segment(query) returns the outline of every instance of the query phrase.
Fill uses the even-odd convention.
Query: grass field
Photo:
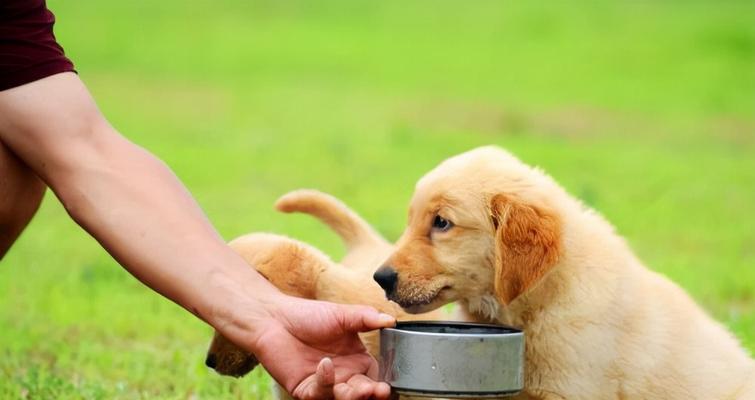
[[[336,257],[342,252],[337,237],[309,218],[275,214],[272,201],[288,190],[310,186],[335,194],[358,210],[391,240],[403,230],[407,204],[416,179],[446,157],[482,144],[500,144],[529,163],[542,166],[573,193],[603,213],[629,241],[648,266],[672,278],[755,352],[755,2],[549,2],[541,7],[529,2],[384,1],[284,2],[141,0],[123,2],[48,0],[58,18],[57,35],[111,122],[130,138],[164,159],[180,176],[226,239],[251,231],[274,231],[308,241]],[[121,269],[98,245],[71,221],[49,192],[38,215],[0,266],[0,398],[58,399],[161,398],[171,399],[266,398],[268,381],[261,372],[240,380],[219,377],[204,367],[203,358],[212,330],[181,309],[150,291]]]

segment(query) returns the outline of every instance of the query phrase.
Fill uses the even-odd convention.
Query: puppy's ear
[[[231,242],[230,246],[262,275],[282,292],[291,296],[312,299],[317,298],[317,283],[320,272],[329,267],[332,263],[327,257],[316,249],[289,238],[277,235],[256,233],[244,236]]]
[[[282,292],[290,296],[316,300],[318,275],[323,268],[319,262],[302,249],[295,245],[284,244],[277,252],[264,259],[259,261],[254,264],[258,272],[262,275]]]
[[[495,257],[495,292],[502,304],[508,304],[523,293],[540,279],[555,265],[559,258],[561,242],[560,222],[554,213],[541,207],[526,204],[513,196],[497,195],[491,199],[491,215],[495,229],[496,252]]]

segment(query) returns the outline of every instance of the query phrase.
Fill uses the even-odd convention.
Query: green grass
[[[125,2],[48,0],[58,18],[57,35],[111,122],[126,135],[162,158],[179,174],[226,239],[251,231],[274,231],[303,239],[338,257],[341,252],[337,238],[310,218],[275,214],[271,202],[290,189],[312,186],[332,193],[348,202],[392,240],[403,230],[407,203],[416,180],[445,157],[482,144],[499,144],[531,164],[541,165],[572,192],[603,213],[629,241],[648,266],[669,276],[736,334],[752,352],[755,348],[755,2],[583,2],[579,4],[512,2],[388,1],[282,2],[143,0]],[[0,398],[177,398],[266,398],[268,382],[261,372],[240,380],[218,377],[202,364],[211,329],[144,287],[120,268],[69,217],[50,194],[35,219],[0,267]]]

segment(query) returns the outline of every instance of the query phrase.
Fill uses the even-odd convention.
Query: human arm
[[[385,384],[375,382],[375,363],[358,341],[356,332],[392,325],[393,320],[368,307],[342,306],[293,298],[281,294],[227,247],[190,195],[164,163],[118,134],[101,115],[85,87],[74,73],[63,73],[0,93],[0,139],[53,190],[73,219],[95,238],[120,264],[141,281],[204,320],[234,342],[255,353],[274,378],[300,398],[326,398],[332,390],[338,398],[387,397],[389,389]],[[292,352],[287,357],[275,357],[286,351]]]

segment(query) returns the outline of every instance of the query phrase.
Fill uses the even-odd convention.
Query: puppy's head
[[[281,236],[269,234],[250,234],[231,241],[230,246],[269,281],[284,293],[293,296],[312,299],[316,298],[316,286],[319,275],[329,262],[326,256],[315,249],[303,244]],[[216,331],[207,353],[205,364],[220,374],[236,377],[244,376],[258,364],[256,357],[251,353],[239,347]]]
[[[492,297],[505,306],[533,286],[558,262],[561,245],[561,224],[554,206],[566,195],[552,180],[540,171],[527,166],[499,148],[484,147],[448,159],[418,182],[409,210],[408,225],[397,245],[397,249],[373,277],[385,290],[387,297],[413,313],[425,312],[455,300],[482,301]]]

